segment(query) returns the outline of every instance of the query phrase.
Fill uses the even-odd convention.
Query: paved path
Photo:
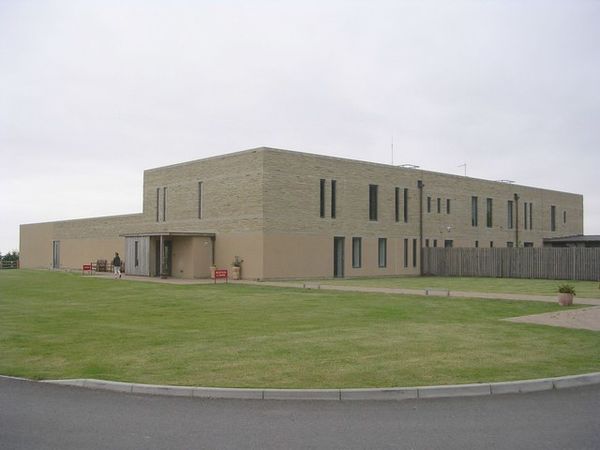
[[[15,380],[0,379],[0,448],[21,449],[152,449],[177,448],[240,449],[244,448],[267,449],[323,448],[340,449],[484,449],[598,449],[600,441],[600,386],[522,394],[482,397],[382,402],[261,401],[241,400],[209,400],[123,394]]]
[[[522,323],[529,323],[564,327],[582,329],[586,329],[594,331],[600,331],[600,306],[577,309],[569,309],[562,311],[531,315],[507,319],[507,321]]]

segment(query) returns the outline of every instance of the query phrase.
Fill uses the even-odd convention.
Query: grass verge
[[[236,285],[167,285],[85,277],[79,275],[38,271],[0,271],[0,374],[42,379],[67,378],[96,378],[143,383],[233,387],[330,388],[407,386],[497,381],[566,375],[600,370],[600,332],[505,322],[498,319],[559,310],[559,306],[545,303],[436,298],[276,288]]]

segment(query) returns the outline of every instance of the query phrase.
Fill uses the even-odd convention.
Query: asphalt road
[[[0,449],[217,449],[228,448],[285,449],[289,448],[434,449],[600,449],[600,386],[527,394],[445,399],[363,402],[214,400],[122,394],[0,378]]]

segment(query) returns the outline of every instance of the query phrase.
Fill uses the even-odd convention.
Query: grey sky
[[[308,152],[390,163],[390,137],[394,138],[395,163],[415,163],[426,169],[462,174],[459,164],[468,163],[468,176],[492,179],[510,179],[524,184],[584,194],[586,234],[600,234],[600,194],[597,181],[600,164],[600,1],[535,2],[531,1],[404,2],[398,1],[162,1],[64,1],[48,2],[0,0],[0,144],[2,192],[0,199],[0,252],[18,248],[19,223],[141,212],[143,169],[264,145]]]

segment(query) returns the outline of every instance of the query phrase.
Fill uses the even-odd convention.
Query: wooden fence
[[[538,248],[422,248],[423,275],[456,276],[469,276],[511,278],[555,279],[574,280],[587,280],[596,281],[600,280],[600,248],[584,248],[580,247],[560,248],[542,247]]]
[[[0,269],[16,269],[20,266],[19,265],[18,261],[0,261]]]

